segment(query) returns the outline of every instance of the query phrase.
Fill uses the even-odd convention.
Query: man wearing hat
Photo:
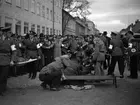
[[[43,44],[41,48],[42,52],[44,56],[44,64],[46,65],[50,63],[54,60],[53,57],[53,53],[51,52],[55,52],[52,50],[54,49],[53,38],[52,36],[48,36],[47,38],[42,38]]]
[[[10,68],[11,67],[9,66],[14,64],[13,60],[14,62],[13,58],[14,60],[14,53],[16,50],[15,44],[11,41],[13,40],[9,40],[11,39],[9,38],[11,34],[10,33],[10,28],[1,28],[0,33],[0,95],[4,95],[2,94],[4,93],[6,89],[7,81],[8,73]]]
[[[54,62],[51,63],[42,68],[41,72],[40,70],[39,78],[42,82],[41,86],[45,89],[47,84],[48,85],[49,85],[51,90],[57,91],[58,89],[59,91],[59,87],[61,82],[62,70],[64,69],[64,65],[62,59],[62,57],[56,57]]]
[[[111,45],[109,46],[113,46],[111,56],[112,56],[111,61],[111,63],[108,70],[108,75],[112,75],[114,72],[115,66],[118,61],[119,71],[121,76],[119,77],[123,78],[124,76],[124,57],[123,59],[124,51],[124,47],[123,42],[119,39],[117,35],[119,34],[116,32],[112,32],[111,35],[112,38],[110,42]]]
[[[137,73],[138,69],[137,66],[138,68],[137,58],[139,57],[137,55],[133,55],[131,56],[130,57],[130,75],[127,77],[133,79],[137,79],[138,77],[138,71]],[[133,43],[131,42],[132,40],[133,38],[134,40],[133,33],[132,31],[128,31],[126,35],[126,40],[127,38],[128,43]]]
[[[41,57],[41,53],[40,48],[41,47],[39,43],[35,40],[34,35],[34,34],[30,32],[30,33],[27,38],[27,40],[26,38],[23,42],[23,44],[26,48],[26,55],[28,59],[37,59]],[[33,62],[28,65],[29,67],[28,66],[29,74],[29,78],[34,79],[35,79],[37,71],[38,71],[38,60],[35,62]]]

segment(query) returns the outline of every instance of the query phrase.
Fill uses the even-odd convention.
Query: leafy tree
[[[89,9],[88,11],[90,3],[86,0],[63,0],[63,2],[62,9],[68,13],[75,17],[78,17],[83,19],[87,18],[85,17],[90,14]],[[69,16],[65,14],[62,12],[62,21],[63,25],[62,30],[62,34],[64,34],[66,29],[66,27],[68,24],[71,18],[69,14]]]

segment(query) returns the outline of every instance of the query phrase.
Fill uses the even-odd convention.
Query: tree
[[[68,13],[75,17],[79,17],[80,18],[85,19],[88,14],[89,16],[90,12],[88,11],[89,5],[90,3],[86,0],[63,0],[63,2],[62,9]],[[65,16],[67,15],[62,12],[62,23],[63,25],[62,30],[62,34],[64,34],[66,29],[66,27],[68,24],[71,18],[69,17],[71,16]]]

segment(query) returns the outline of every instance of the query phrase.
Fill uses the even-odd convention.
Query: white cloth
[[[13,51],[17,50],[16,49],[15,45],[11,45],[11,50]]]
[[[37,45],[37,49],[40,49],[38,48],[42,47],[42,43],[38,43]]]

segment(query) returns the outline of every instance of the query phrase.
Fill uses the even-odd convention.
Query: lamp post
[[[54,10],[55,12],[54,7],[54,0],[53,1],[52,5],[53,9],[52,7],[53,14],[52,12],[53,20],[53,28],[52,26],[53,30],[53,36],[54,34]]]

